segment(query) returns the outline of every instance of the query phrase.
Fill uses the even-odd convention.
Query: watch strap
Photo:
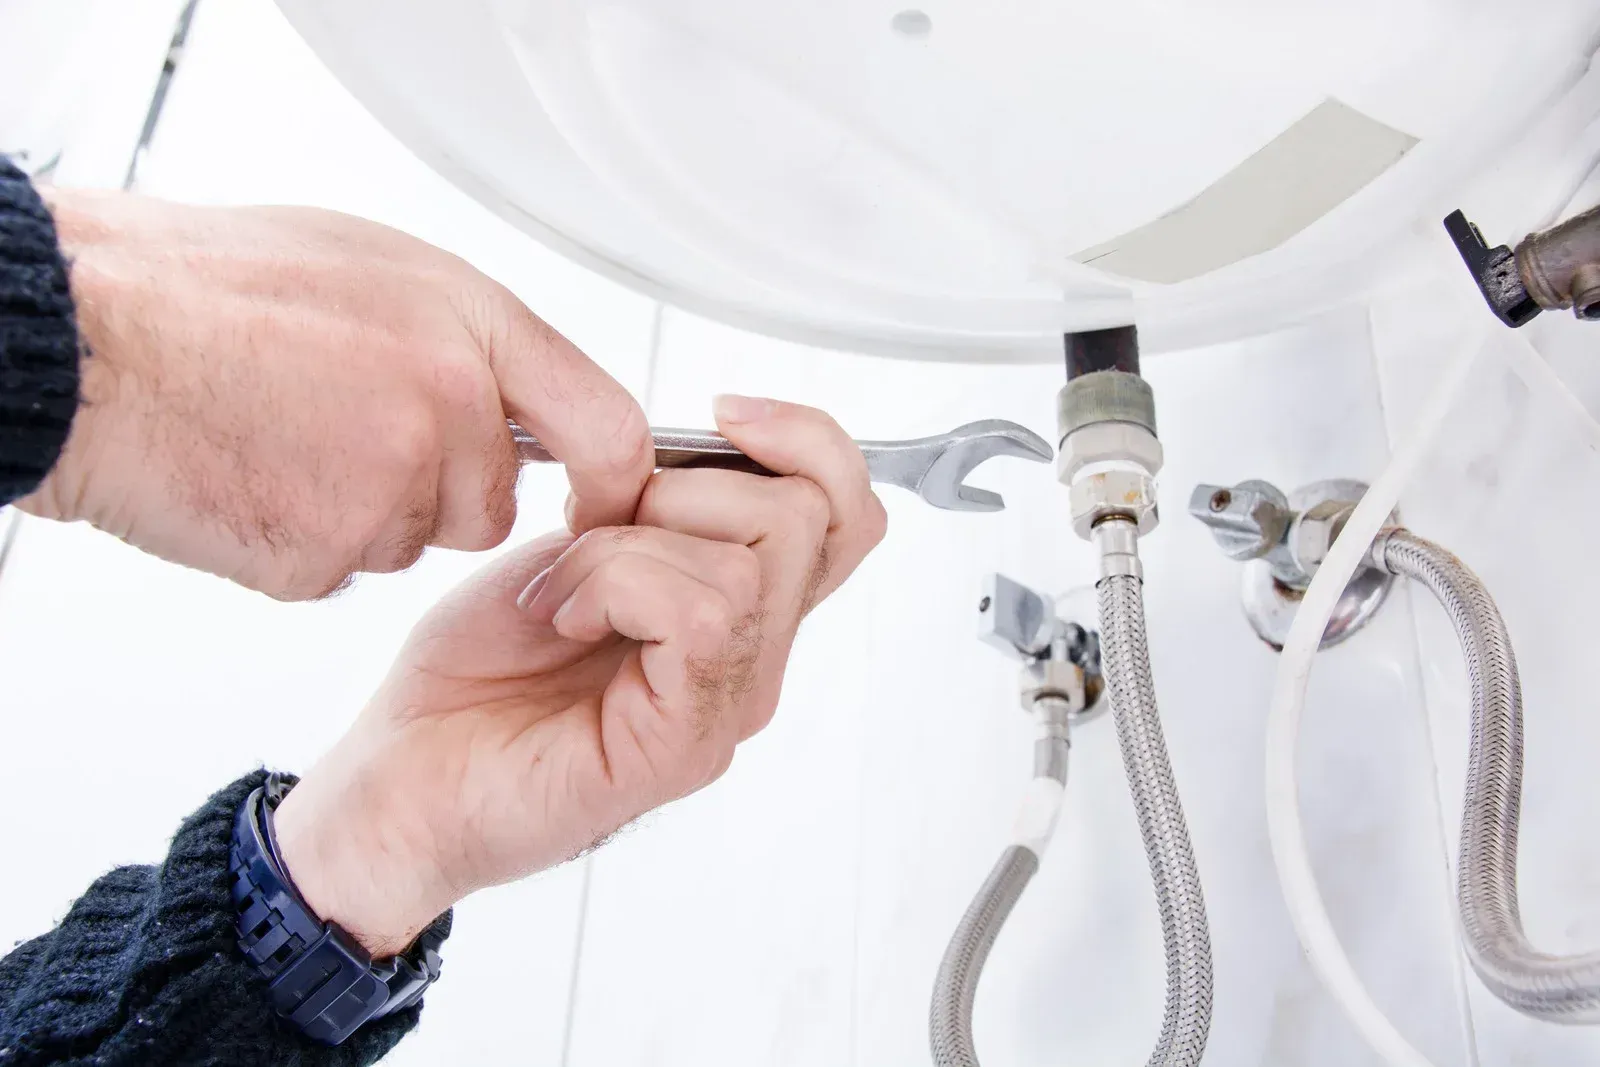
[[[289,776],[271,775],[266,784],[254,791],[236,813],[231,852],[232,898],[237,916],[238,948],[268,982],[271,1005],[279,1015],[317,1041],[336,1046],[367,1021],[413,1006],[441,973],[439,949],[450,930],[449,911],[428,927],[406,953],[375,963],[364,948],[335,923],[321,921],[298,894],[280,861],[270,814],[296,781]]]

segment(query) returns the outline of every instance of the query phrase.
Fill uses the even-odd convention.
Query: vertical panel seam
[[[1403,592],[1403,601],[1410,620],[1409,627],[1412,645],[1412,671],[1417,683],[1417,701],[1431,786],[1428,791],[1430,814],[1435,825],[1447,896],[1448,933],[1450,946],[1449,961],[1458,1007],[1460,1027],[1470,1067],[1480,1067],[1481,1059],[1476,1035],[1463,948],[1456,932],[1454,886],[1450,857],[1451,849],[1450,827],[1445,814],[1443,788],[1423,661],[1421,620],[1408,584]],[[1384,438],[1385,457],[1393,455],[1396,435],[1385,394],[1385,379],[1379,355],[1379,339],[1371,302],[1364,307],[1370,358]]]
[[[576,1021],[581,967],[585,943],[594,867],[598,853],[592,852],[584,858],[581,885],[560,1057],[560,1067],[570,1067]],[[647,343],[647,360],[645,381],[640,402],[648,417],[654,402],[657,386],[663,328],[666,306],[657,300],[652,306]]]

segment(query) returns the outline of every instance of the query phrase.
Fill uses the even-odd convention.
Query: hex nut
[[[1067,435],[1061,443],[1057,461],[1058,480],[1070,486],[1078,473],[1090,464],[1113,462],[1136,464],[1152,476],[1159,473],[1164,461],[1164,453],[1158,438],[1144,427],[1129,422],[1102,422],[1084,426]]]
[[[1091,539],[1093,527],[1102,520],[1113,517],[1126,517],[1134,522],[1140,535],[1149,534],[1159,522],[1154,480],[1150,475],[1130,467],[1079,476],[1069,487],[1069,502],[1074,532],[1086,540]]]
[[[1315,505],[1296,518],[1290,528],[1287,541],[1292,559],[1297,567],[1309,577],[1314,575],[1353,512],[1354,505],[1348,501],[1328,500]]]
[[[1072,712],[1082,712],[1088,705],[1087,683],[1084,670],[1078,665],[1066,660],[1044,659],[1029,664],[1023,668],[1021,680],[1021,708],[1030,713],[1039,700],[1053,697],[1065,701]]]

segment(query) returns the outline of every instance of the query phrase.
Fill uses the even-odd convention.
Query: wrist
[[[338,924],[377,961],[402,953],[432,921],[455,903],[455,897],[439,883],[433,858],[417,846],[403,813],[383,796],[385,782],[349,783],[336,780],[319,766],[293,789],[273,813],[274,834],[282,866],[303,901],[322,921]]]
[[[317,915],[292,883],[275,836],[273,814],[294,784],[292,778],[272,773],[243,800],[233,813],[228,893],[233,905],[238,951],[266,984],[267,999],[274,1013],[310,1039],[336,1047],[370,1021],[420,1007],[422,997],[439,977],[442,962],[439,949],[450,933],[452,912],[446,911],[402,952],[378,959],[346,929]],[[261,775],[251,775],[247,782],[261,781]]]

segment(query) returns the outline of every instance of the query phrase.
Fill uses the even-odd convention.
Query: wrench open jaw
[[[1043,439],[1023,426],[1002,420],[980,420],[941,435],[908,441],[860,442],[874,482],[897,485],[918,494],[926,503],[944,510],[983,512],[1003,511],[1004,501],[1000,494],[965,484],[966,477],[980,465],[997,456],[1010,456],[1045,463],[1052,461],[1054,449]]]
[[[1001,495],[964,484],[967,476],[977,467],[995,456],[1010,456],[1048,463],[1054,457],[1051,445],[1027,428],[1004,420],[980,420],[944,434],[911,440],[855,442],[863,453],[873,483],[895,485],[913,492],[934,507],[954,511],[993,512],[1005,508]],[[712,430],[653,429],[657,468],[713,467],[763,475],[774,475]],[[513,423],[509,424],[523,462],[559,462],[533,435]]]

